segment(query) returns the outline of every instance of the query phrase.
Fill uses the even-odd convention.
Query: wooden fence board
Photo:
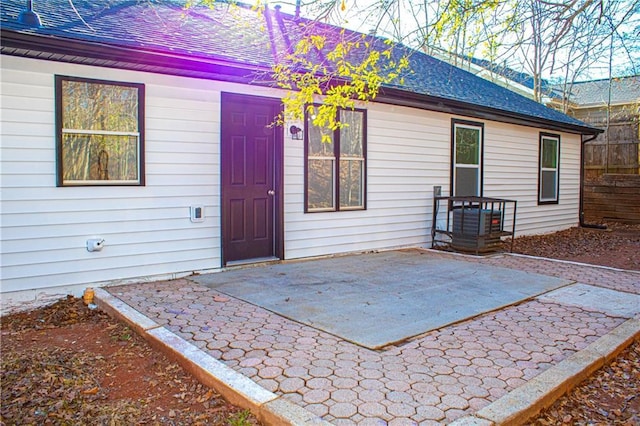
[[[630,223],[640,223],[640,175],[620,174],[606,174],[598,178],[585,183],[583,203],[585,221],[588,223],[594,223],[606,221],[616,221]]]

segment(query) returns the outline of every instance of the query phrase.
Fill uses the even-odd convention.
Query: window
[[[560,139],[560,135],[547,134],[541,133],[540,138],[539,169],[539,187],[538,204],[558,204],[559,180],[559,165]]]
[[[329,133],[329,142],[322,142],[322,132],[329,131],[312,125],[312,114],[306,113],[306,146],[305,150],[306,162],[306,211],[311,212],[365,209],[366,149],[366,110],[339,110],[338,120],[345,126]]]
[[[483,150],[483,124],[458,120],[452,120],[452,186],[454,196],[482,196],[482,172]]]
[[[100,185],[144,185],[144,86],[140,84],[118,83],[60,76],[56,76],[56,120],[57,142],[57,186]]]

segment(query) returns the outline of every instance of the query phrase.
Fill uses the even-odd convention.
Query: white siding
[[[367,131],[367,210],[314,213],[303,213],[304,194],[303,163],[303,143],[287,144],[285,177],[287,197],[285,223],[286,236],[285,240],[286,258],[293,258],[425,244],[430,240],[430,220],[432,208],[433,186],[440,185],[448,192],[449,178],[450,124],[446,115],[426,112],[408,108],[376,104],[368,104]]]
[[[544,130],[493,122],[486,122],[485,127],[484,170],[484,196],[517,200],[516,235],[547,233],[578,225],[580,170],[580,136],[566,133],[550,132],[561,136],[559,204],[538,205],[538,184],[539,136]]]
[[[2,292],[123,281],[221,268],[219,145],[220,91],[279,97],[281,92],[241,85],[2,56],[1,100],[1,264]],[[445,195],[449,193],[450,169],[451,119],[465,117],[373,103],[368,109],[367,160],[367,210],[304,214],[304,141],[284,138],[284,204],[285,258],[289,259],[349,252],[429,244],[430,237],[433,185],[440,185]],[[54,96],[54,74],[139,83],[145,84],[146,136],[146,185],[142,187],[56,187]],[[580,136],[561,133],[560,204],[537,206],[539,129],[485,121],[484,171],[484,195],[518,200],[517,234],[547,232],[576,225],[578,218]],[[205,205],[206,220],[202,223],[189,222],[190,205]],[[103,251],[88,253],[85,247],[87,238],[102,237],[106,242]]]
[[[2,292],[99,282],[108,282],[152,275],[163,275],[220,267],[219,168],[219,92],[216,83],[163,76],[32,60],[3,56],[2,61],[2,245]],[[54,99],[54,74],[69,75],[146,84],[146,187],[56,187]],[[189,221],[189,205],[205,205],[206,220],[202,224]],[[86,239],[100,236],[106,240],[103,251],[90,253],[85,249]]]
[[[368,109],[367,211],[357,211],[316,213],[303,214],[303,162],[299,161],[303,154],[303,145],[288,146],[286,177],[287,186],[286,227],[286,257],[291,258],[406,246],[430,244],[430,234],[433,206],[433,186],[442,186],[443,195],[450,194],[451,122],[452,118],[469,118],[387,105],[369,104]],[[578,221],[580,136],[561,133],[560,200],[558,205],[537,205],[539,133],[544,130],[489,121],[473,120],[485,124],[483,185],[485,196],[517,200],[516,235],[551,232],[576,225]],[[510,229],[512,224],[508,210],[506,226]]]

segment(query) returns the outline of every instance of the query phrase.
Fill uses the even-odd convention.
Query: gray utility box
[[[503,229],[502,211],[496,210],[464,207],[453,210],[451,242],[452,247],[459,250],[466,250],[481,251],[495,248],[500,245],[501,239],[500,237]]]

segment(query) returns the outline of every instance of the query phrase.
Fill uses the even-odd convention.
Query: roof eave
[[[475,118],[533,127],[549,130],[560,131],[585,135],[596,135],[604,132],[604,130],[586,125],[584,126],[556,121],[537,117],[533,117],[522,114],[464,102],[392,88],[387,88],[376,98],[376,102],[412,107]]]
[[[577,104],[573,109],[581,109],[600,108],[615,107],[634,106],[640,103],[640,99],[635,100],[619,101],[614,101],[610,102],[604,101],[594,102],[581,104]]]
[[[43,59],[42,53],[53,55],[44,59],[92,65],[91,61],[98,60],[100,66],[200,78],[214,79],[232,82],[260,84],[270,86],[271,82],[257,78],[258,72],[270,75],[272,71],[268,67],[235,62],[220,58],[186,56],[131,47],[127,47],[38,34],[30,34],[3,28],[1,32],[3,53]],[[413,107],[421,109],[449,113],[477,118],[586,135],[598,135],[602,130],[587,126],[573,125],[524,115],[497,109],[431,96],[394,88],[385,88],[376,98],[376,102]]]
[[[2,44],[2,53],[12,55],[91,65],[91,61],[99,61],[98,65],[107,67],[134,70],[145,70],[152,67],[157,72],[165,74],[214,79],[243,83],[254,81],[256,77],[256,72],[270,71],[268,67],[236,62],[224,58],[198,57],[142,49],[135,47],[128,47],[39,34],[29,34],[2,28],[1,32]]]

